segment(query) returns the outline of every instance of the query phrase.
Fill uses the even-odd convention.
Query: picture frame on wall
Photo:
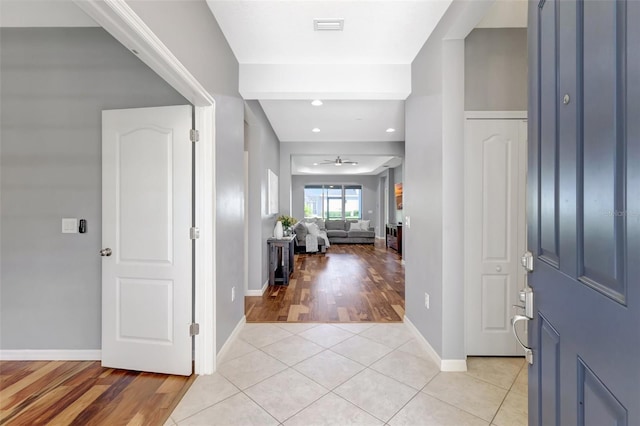
[[[396,209],[398,210],[402,210],[403,208],[403,184],[401,183],[396,183],[394,186],[394,192],[396,205]]]

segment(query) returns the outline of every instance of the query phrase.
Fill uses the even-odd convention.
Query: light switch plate
[[[62,218],[62,233],[78,233],[78,219],[76,218]]]

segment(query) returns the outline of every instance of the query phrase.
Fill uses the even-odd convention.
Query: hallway
[[[297,324],[278,323],[274,324],[247,324],[224,356],[216,374],[198,377],[165,425],[348,425],[434,425],[449,426],[476,425],[515,426],[527,424],[527,370],[523,358],[468,358],[469,371],[465,373],[442,373],[405,324]]]
[[[247,322],[371,322],[401,322],[405,312],[405,291],[404,268],[401,262],[401,256],[391,249],[386,249],[384,240],[376,240],[375,245],[365,244],[334,244],[329,247],[326,254],[296,254],[294,270],[288,286],[268,286],[263,296],[245,296],[245,313]]]

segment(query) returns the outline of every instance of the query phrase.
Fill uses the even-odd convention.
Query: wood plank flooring
[[[163,425],[196,376],[189,377],[177,376],[103,368],[98,361],[1,361],[0,366],[0,425]]]
[[[394,250],[386,249],[384,240],[376,240],[376,245],[335,244],[329,247],[326,254],[296,254],[294,271],[291,277],[289,286],[269,286],[262,297],[251,296],[245,297],[245,311],[247,322],[399,322],[403,320],[405,303],[404,278],[404,268],[401,264],[401,258]]]

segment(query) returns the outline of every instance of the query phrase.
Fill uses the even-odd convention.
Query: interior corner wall
[[[217,352],[222,347],[244,314],[244,299],[241,295],[244,287],[244,191],[244,108],[243,101],[236,97],[216,95],[215,120],[215,189],[216,193],[215,198],[215,230],[216,294]],[[232,301],[232,290],[235,286],[236,299]]]
[[[443,360],[465,359],[464,344],[464,291],[463,272],[460,261],[463,250],[463,227],[464,189],[463,185],[464,79],[464,46],[465,26],[474,24],[487,5],[462,0],[454,1],[430,37],[412,63],[412,93],[406,101],[404,184],[404,209],[405,221],[411,221],[403,230],[405,273],[406,315]],[[430,309],[426,308],[423,303],[425,292],[430,295]],[[451,30],[457,35],[449,41]]]
[[[248,134],[246,138],[249,157],[249,191],[248,214],[249,224],[248,247],[249,258],[248,265],[248,290],[260,290],[268,278],[267,238],[272,237],[276,219],[276,215],[269,215],[267,207],[268,179],[268,170],[272,170],[276,174],[280,173],[280,143],[258,101],[251,100],[245,102],[247,111],[246,118]]]
[[[528,58],[527,28],[476,28],[465,38],[465,111],[527,111]]]
[[[244,174],[244,105],[238,90],[239,64],[211,11],[205,1],[184,1],[180,0],[148,1],[127,0],[127,3],[161,41],[197,80],[215,100],[215,166],[216,216],[214,233],[216,252],[215,256],[216,314],[216,351],[220,350],[244,316],[244,297],[237,297],[231,302],[232,287],[238,292],[244,288],[243,278],[244,258]]]
[[[1,155],[0,160],[0,228],[2,232],[0,267],[0,349],[59,349],[64,350],[101,349],[101,258],[98,254],[101,244],[101,110],[189,104],[186,100],[135,56],[101,28],[2,28],[0,32],[0,122]],[[87,234],[61,234],[61,220],[64,216],[87,219]]]
[[[464,333],[465,313],[459,308],[464,305],[464,269],[461,265],[461,259],[464,259],[464,114],[464,66],[465,50],[464,39],[442,41],[442,81],[443,93],[442,152],[443,192],[442,205],[443,211],[442,222],[443,236],[443,292],[442,296],[443,312],[443,345],[442,358],[450,360],[466,360]]]

